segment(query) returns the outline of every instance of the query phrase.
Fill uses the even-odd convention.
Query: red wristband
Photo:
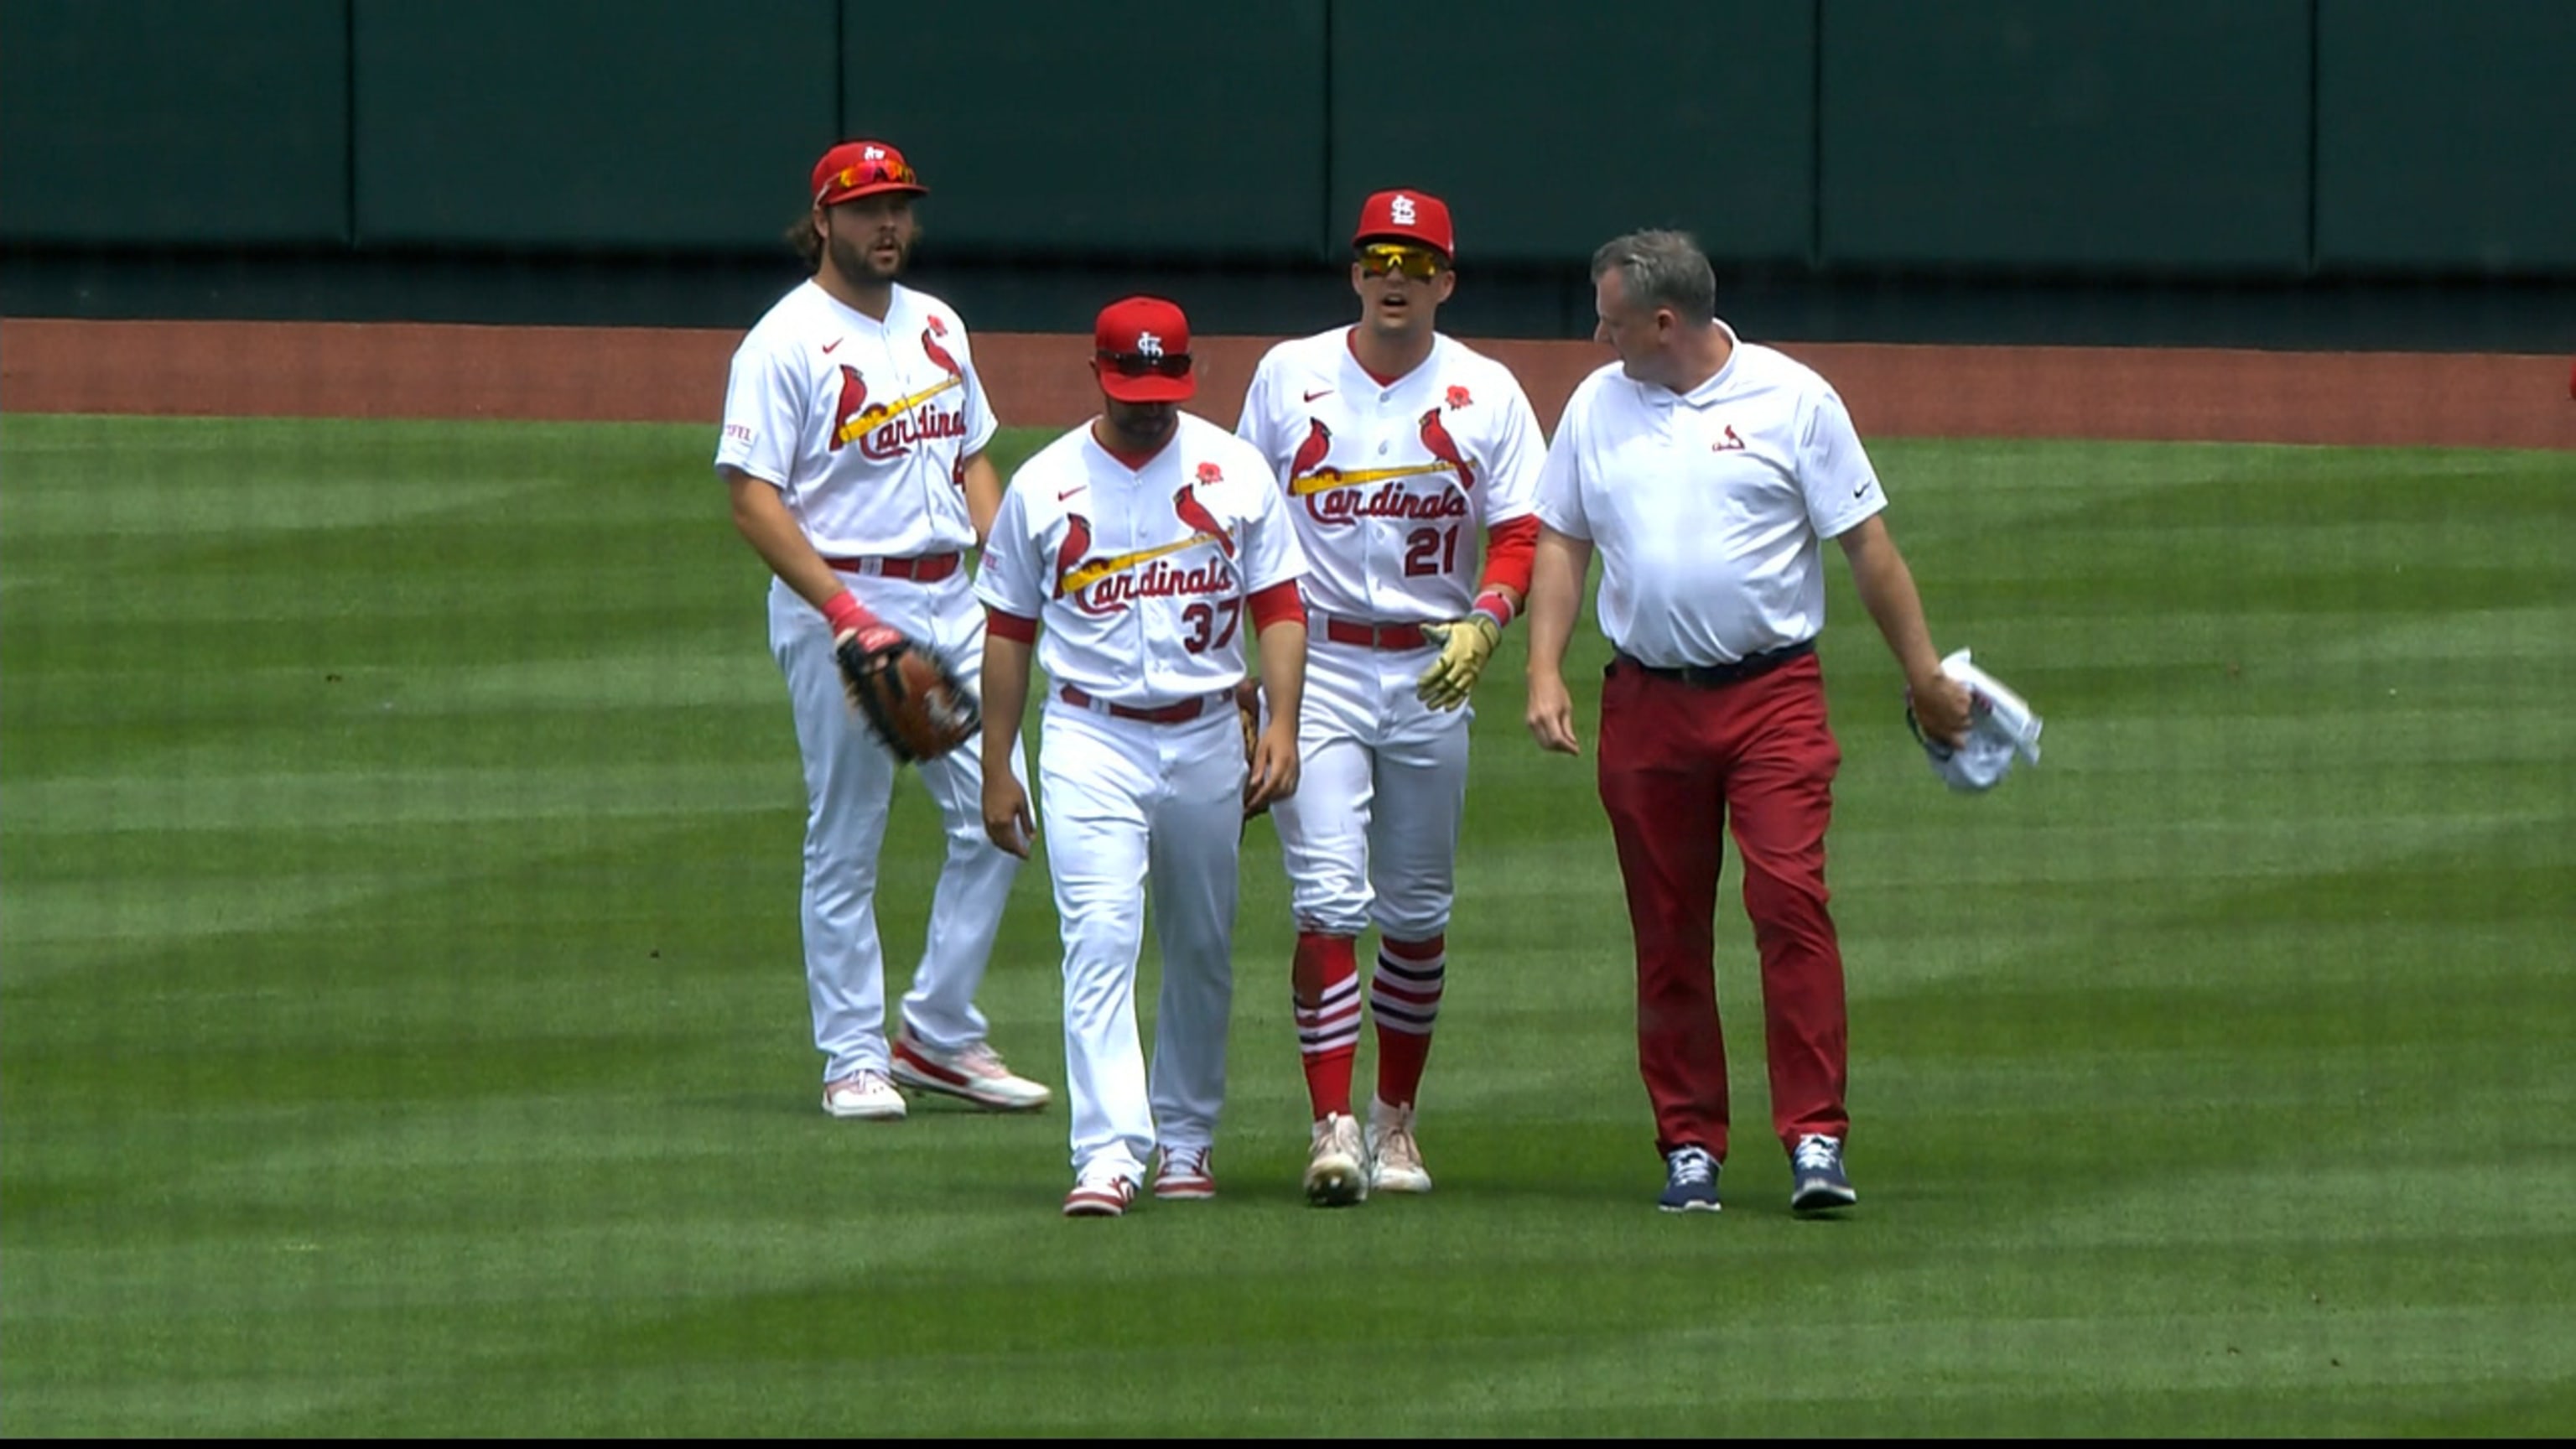
[[[1487,590],[1476,599],[1471,612],[1482,613],[1493,619],[1498,629],[1507,627],[1517,614],[1508,596],[1497,590]]]
[[[857,601],[851,593],[845,590],[826,601],[821,610],[834,637],[857,632],[878,621],[874,615]]]

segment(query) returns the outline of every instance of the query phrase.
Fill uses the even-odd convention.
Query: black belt
[[[1605,668],[1605,676],[1623,664],[1653,677],[1682,683],[1699,688],[1721,687],[1758,677],[1814,652],[1815,642],[1811,639],[1776,649],[1754,654],[1732,663],[1713,666],[1688,666],[1672,668],[1647,665],[1623,653],[1616,654],[1611,664]]]

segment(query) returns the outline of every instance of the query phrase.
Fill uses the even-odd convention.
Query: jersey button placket
[[[1395,520],[1374,516],[1354,520],[1352,525],[1364,531],[1366,566],[1363,582],[1363,605],[1371,621],[1385,617],[1389,604],[1390,581],[1394,581],[1394,589],[1399,592],[1404,547],[1401,527]]]

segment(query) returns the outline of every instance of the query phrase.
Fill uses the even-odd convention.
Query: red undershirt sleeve
[[[1296,582],[1292,579],[1270,586],[1251,595],[1248,600],[1256,623],[1256,633],[1275,623],[1286,621],[1305,625],[1306,615]]]
[[[1486,564],[1480,591],[1498,586],[1506,587],[1525,600],[1530,587],[1534,565],[1535,546],[1540,532],[1540,519],[1533,514],[1494,524],[1489,530]]]
[[[1034,643],[1038,631],[1038,620],[1006,612],[988,605],[986,610],[988,632],[1021,643]]]

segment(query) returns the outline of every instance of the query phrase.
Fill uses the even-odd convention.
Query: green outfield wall
[[[883,134],[904,146],[934,186],[927,257],[1027,277],[1028,321],[1119,268],[1207,267],[1267,307],[1339,252],[1359,196],[1398,183],[1441,192],[1459,211],[1462,259],[1503,272],[1563,273],[1609,233],[1651,223],[1691,227],[1727,273],[1844,315],[1889,286],[2079,283],[2091,286],[2576,285],[2576,5],[2563,0],[1942,0],[1683,0],[1619,10],[1522,0],[1406,12],[1326,0],[1219,6],[1168,0],[1097,6],[970,0],[896,10],[852,0],[0,0],[0,232],[13,311],[106,291],[221,311],[226,267],[271,311],[347,311],[340,296],[398,283],[428,298],[460,288],[507,321],[513,269],[542,275],[653,264],[767,272],[813,156],[842,134]],[[1515,329],[1546,330],[1580,304],[1555,283],[1505,308]]]

